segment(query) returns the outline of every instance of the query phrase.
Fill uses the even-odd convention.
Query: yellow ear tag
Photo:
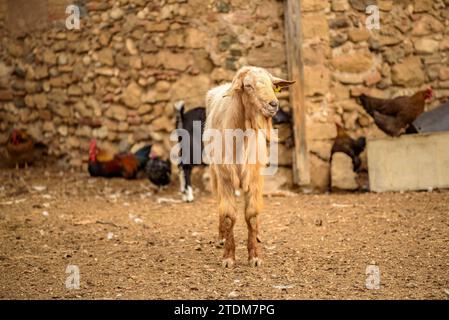
[[[277,93],[279,93],[280,92],[282,88],[279,86],[275,86],[274,88],[274,92]]]

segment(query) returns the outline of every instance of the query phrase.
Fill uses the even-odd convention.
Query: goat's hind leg
[[[222,181],[219,185],[220,186],[218,191],[219,201],[219,235],[224,241],[224,251],[222,263],[223,267],[232,267],[235,262],[235,243],[233,230],[236,220],[236,207],[233,188],[229,184],[225,185]]]

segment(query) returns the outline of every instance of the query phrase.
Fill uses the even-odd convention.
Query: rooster
[[[359,155],[362,153],[366,145],[366,141],[365,137],[361,137],[356,140],[350,137],[344,129],[336,123],[337,131],[337,136],[335,140],[331,150],[331,154],[338,152],[342,152],[346,154],[351,157],[353,164],[353,169],[356,173],[359,170],[361,162]]]
[[[43,143],[35,142],[29,134],[25,130],[13,129],[9,138],[6,148],[9,158],[10,162],[17,168],[22,165],[26,167],[40,157],[47,147]]]
[[[403,96],[392,99],[380,99],[367,96],[363,94],[359,98],[363,107],[373,118],[377,126],[388,135],[394,136],[398,136],[404,132],[407,128],[424,110],[425,102],[431,99],[433,94],[432,88],[427,89],[416,93],[412,96]]]
[[[151,149],[151,145],[147,145],[141,148],[134,153],[126,152],[113,155],[104,150],[97,148],[97,143],[95,139],[92,139],[90,143],[88,169],[90,175],[94,177],[122,177],[128,179],[132,179],[136,178],[137,173],[144,168],[149,158],[148,157]]]
[[[152,154],[147,163],[146,168],[146,172],[150,181],[157,186],[160,187],[166,186],[170,183],[171,171],[171,164],[169,160],[163,160],[159,157]]]

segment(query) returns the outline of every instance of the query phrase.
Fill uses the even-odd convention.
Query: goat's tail
[[[185,102],[182,100],[178,100],[174,105],[174,107],[176,111],[176,128],[182,128],[183,126],[183,122],[185,106]]]

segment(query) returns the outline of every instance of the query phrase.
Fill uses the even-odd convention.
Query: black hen
[[[171,173],[171,164],[169,160],[163,160],[159,157],[155,156],[151,156],[147,163],[146,168],[146,172],[150,181],[159,187],[165,186],[170,183]]]
[[[331,154],[333,154],[337,152],[341,152],[345,153],[352,158],[354,172],[358,172],[360,167],[361,161],[359,156],[364,150],[366,145],[366,141],[365,137],[361,137],[356,140],[352,139],[346,132],[342,127],[336,124],[337,128],[337,136],[332,147]]]

